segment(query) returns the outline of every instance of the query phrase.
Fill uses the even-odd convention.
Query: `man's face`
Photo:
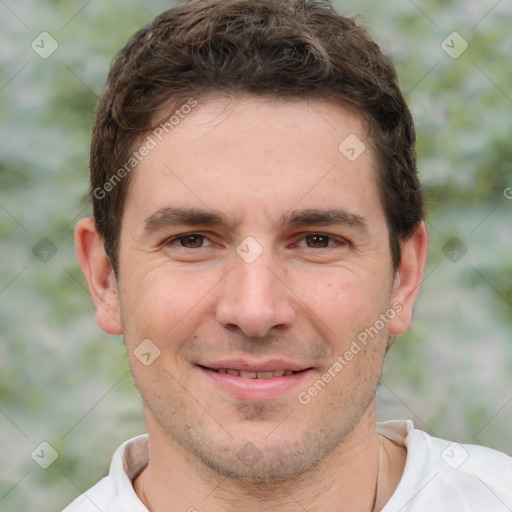
[[[149,433],[179,450],[186,450],[220,473],[257,479],[283,478],[306,471],[331,451],[368,415],[381,371],[388,333],[393,333],[395,319],[377,323],[380,315],[390,311],[396,298],[386,222],[379,198],[373,157],[363,121],[348,110],[322,102],[279,102],[248,97],[235,100],[205,99],[169,133],[153,148],[137,167],[127,195],[120,242],[118,290],[122,323],[133,377],[145,403]],[[365,345],[357,337],[371,326],[374,330]],[[350,135],[353,149],[338,146]],[[352,157],[362,149],[354,135],[367,147],[354,161]],[[316,382],[331,369],[323,387]],[[351,360],[342,356],[353,347]],[[343,357],[342,368],[333,364]]]

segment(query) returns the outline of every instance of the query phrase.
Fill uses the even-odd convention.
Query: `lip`
[[[223,368],[228,368],[242,371],[261,372],[265,372],[281,370],[288,370],[296,372],[302,371],[311,367],[306,364],[302,364],[289,361],[282,359],[275,359],[267,361],[248,361],[244,359],[226,359],[224,360],[210,361],[200,362],[198,365],[217,370]]]
[[[198,371],[218,388],[241,400],[262,401],[279,398],[309,377],[314,368],[294,363],[276,360],[258,363],[236,360],[227,360],[195,365]],[[217,369],[226,368],[235,369],[240,371],[267,372],[281,370],[290,370],[298,373],[278,377],[264,378],[245,378],[240,376],[215,372],[207,368]]]

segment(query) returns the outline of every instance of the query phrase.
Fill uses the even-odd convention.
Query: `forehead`
[[[359,209],[379,203],[372,153],[367,136],[367,127],[362,117],[347,108],[321,101],[286,101],[251,97],[231,98],[201,98],[193,109],[185,109],[178,115],[171,113],[173,123],[163,124],[144,138],[142,145],[153,146],[135,169],[127,198],[127,209],[133,205],[147,213],[170,206],[208,208],[243,218],[245,212],[258,212],[271,223],[298,204],[301,209],[324,207],[331,208]],[[365,216],[365,212],[355,212]]]

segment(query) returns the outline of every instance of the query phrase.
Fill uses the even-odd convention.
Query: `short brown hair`
[[[339,14],[327,0],[191,0],[161,14],[151,23],[132,36],[113,62],[105,89],[99,101],[93,129],[90,160],[92,204],[95,222],[113,266],[117,270],[119,237],[125,200],[131,174],[126,166],[142,136],[161,124],[163,112],[172,112],[179,106],[213,93],[244,94],[283,99],[321,99],[353,108],[366,120],[376,163],[380,197],[388,226],[393,268],[397,269],[401,259],[400,242],[411,236],[424,216],[424,201],[416,169],[414,123],[398,84],[394,66],[364,29],[353,20]]]

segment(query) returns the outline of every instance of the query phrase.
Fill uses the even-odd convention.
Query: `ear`
[[[391,303],[398,305],[394,308],[397,314],[388,324],[389,334],[395,336],[403,333],[408,330],[411,322],[413,308],[418,294],[423,277],[428,245],[428,237],[425,223],[422,221],[413,235],[401,245],[402,252],[401,262],[394,281],[392,297]]]
[[[77,224],[75,230],[75,243],[78,260],[85,275],[96,310],[96,320],[101,329],[110,334],[118,335],[122,334],[119,298],[115,275],[110,260],[105,251],[103,241],[96,228],[95,221],[91,216],[80,220]]]

